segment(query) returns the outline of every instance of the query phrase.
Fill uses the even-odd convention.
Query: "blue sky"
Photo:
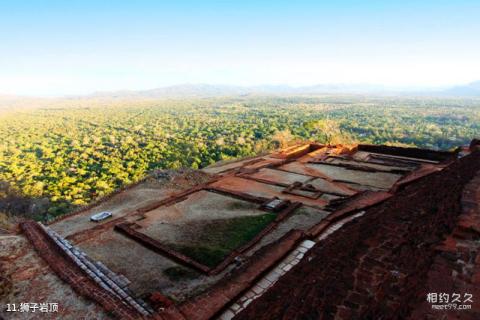
[[[380,84],[397,87],[442,86],[466,83],[480,79],[480,1],[319,1],[249,1],[141,1],[72,0],[66,1],[0,1],[0,94],[52,95],[81,94],[97,91],[127,89],[146,89],[184,83],[199,83],[245,85],[274,84],[306,85],[328,83]]]

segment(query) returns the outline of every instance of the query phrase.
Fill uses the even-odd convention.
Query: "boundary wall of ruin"
[[[302,145],[289,147],[279,151],[279,152],[273,154],[270,156],[274,158],[285,159],[291,159],[300,157],[316,150],[322,147],[322,145],[320,145],[312,143],[307,143],[309,144],[304,144]]]
[[[424,159],[432,161],[443,161],[452,159],[456,157],[456,152],[442,151],[437,151],[433,150],[416,148],[406,147],[397,147],[393,146],[377,145],[359,144],[357,148],[358,151],[362,151],[378,153],[389,155],[408,157],[415,158]]]

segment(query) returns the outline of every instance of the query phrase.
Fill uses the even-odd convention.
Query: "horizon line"
[[[8,93],[0,92],[0,98],[10,97],[13,98],[42,98],[46,99],[79,98],[88,98],[96,95],[120,93],[124,92],[133,93],[139,93],[171,88],[182,87],[198,87],[202,86],[211,87],[218,87],[244,89],[267,88],[283,87],[296,90],[306,89],[323,86],[328,87],[342,86],[351,87],[343,93],[348,94],[356,93],[361,94],[361,92],[353,92],[355,86],[357,90],[371,91],[366,93],[409,93],[414,93],[420,91],[438,91],[451,89],[457,87],[470,85],[478,81],[472,81],[468,82],[448,85],[393,85],[377,83],[361,82],[333,82],[329,83],[325,82],[321,83],[304,84],[270,83],[246,85],[242,84],[215,83],[201,82],[186,82],[160,86],[135,89],[136,88],[121,88],[109,90],[98,90],[81,93],[47,94],[21,93]],[[329,92],[332,94],[342,94],[342,92]],[[277,92],[278,95],[283,92]]]

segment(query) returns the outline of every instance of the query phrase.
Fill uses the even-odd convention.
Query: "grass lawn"
[[[167,244],[172,248],[209,267],[214,267],[220,263],[233,250],[245,244],[254,237],[271,222],[275,219],[276,215],[272,213],[268,213],[257,216],[249,216],[226,219],[221,219],[197,222],[195,226],[191,225],[187,227],[190,229],[189,239],[181,244]]]
[[[196,271],[179,266],[175,267],[171,267],[164,270],[163,272],[169,279],[174,281],[185,280],[191,280],[197,278],[200,274]]]

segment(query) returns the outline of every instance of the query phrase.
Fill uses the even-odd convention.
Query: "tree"
[[[350,134],[342,131],[340,126],[338,122],[327,118],[310,123],[311,132],[313,139],[322,143],[330,145],[341,144],[350,144],[354,141]]]
[[[294,139],[294,137],[289,129],[284,129],[286,130],[279,131],[277,130],[273,135],[271,139],[271,145],[275,148],[284,148],[288,146]]]

